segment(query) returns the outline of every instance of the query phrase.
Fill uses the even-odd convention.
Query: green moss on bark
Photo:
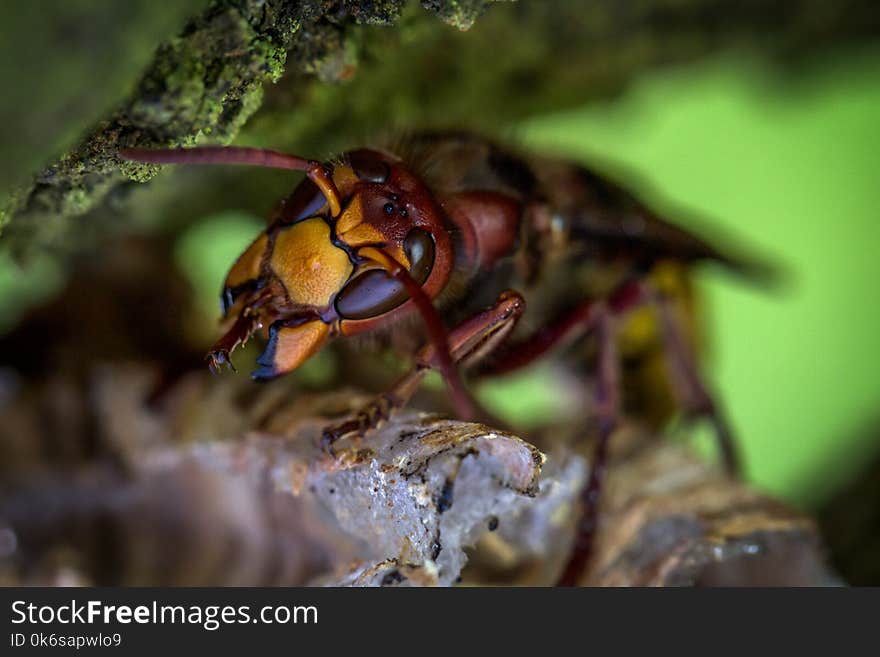
[[[498,0],[422,0],[422,6],[436,13],[446,23],[461,30],[468,30],[486,9],[490,3]]]
[[[121,162],[116,154],[121,147],[191,146],[197,143],[229,143],[262,102],[264,84],[279,81],[289,61],[295,63],[298,70],[316,76],[321,82],[335,82],[352,75],[357,62],[356,49],[346,34],[352,24],[391,25],[400,17],[404,0],[334,1],[324,0],[214,0],[201,15],[191,20],[179,35],[158,47],[153,61],[128,98],[109,117],[98,124],[79,144],[36,176],[30,188],[11,195],[0,210],[0,225],[6,246],[16,253],[43,246],[67,249],[79,239],[76,231],[63,231],[64,219],[82,214],[100,202],[108,193],[130,181],[144,182],[158,173],[158,167]]]
[[[216,0],[189,22],[177,37],[159,46],[150,65],[126,99],[73,148],[36,176],[30,187],[12,195],[0,212],[3,243],[17,253],[48,246],[67,252],[89,247],[92,240],[145,212],[162,218],[149,225],[178,226],[219,201],[263,213],[276,192],[238,169],[234,176],[255,183],[233,200],[221,182],[226,173],[205,174],[201,187],[189,177],[187,191],[175,193],[148,209],[126,206],[124,221],[100,202],[108,195],[117,200],[127,189],[156,175],[158,167],[119,162],[117,149],[132,146],[187,146],[199,143],[230,143],[248,121],[246,142],[322,156],[392,128],[459,125],[490,131],[539,112],[554,111],[618,93],[631,78],[652,66],[690,60],[742,42],[774,53],[800,53],[880,33],[880,23],[872,0],[850,0],[833,6],[822,0],[784,0],[771,7],[757,0],[732,5],[724,0],[638,0],[621,12],[619,0],[580,1],[420,0],[368,0]],[[426,16],[431,13],[462,31],[493,4],[497,5],[467,35],[443,27]],[[400,24],[393,30],[358,25],[385,26]],[[261,171],[259,181],[272,178]]]

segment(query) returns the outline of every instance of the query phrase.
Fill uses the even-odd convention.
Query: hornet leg
[[[525,308],[525,302],[520,294],[512,291],[506,291],[500,295],[494,306],[463,322],[449,333],[449,351],[455,364],[465,368],[474,364],[498,347],[509,335]],[[351,419],[325,429],[322,436],[322,447],[332,454],[332,445],[342,437],[352,435],[362,437],[407,404],[428,371],[440,367],[440,358],[433,344],[429,344],[419,352],[414,366],[392,385],[390,389],[369,403]]]
[[[681,399],[681,403],[687,415],[692,418],[706,418],[712,424],[726,470],[733,476],[737,476],[740,471],[739,457],[732,431],[721,410],[701,377],[693,352],[685,337],[669,298],[657,291],[651,290],[647,294],[658,310],[670,371]]]
[[[597,400],[598,437],[590,469],[589,481],[580,496],[581,507],[572,554],[558,582],[558,586],[577,586],[591,560],[598,523],[598,513],[601,490],[605,478],[610,438],[617,425],[620,407],[620,371],[614,331],[614,316],[605,308],[601,306],[597,310],[595,327],[598,344]]]

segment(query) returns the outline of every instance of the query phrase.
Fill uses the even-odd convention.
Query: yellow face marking
[[[346,231],[338,233],[339,237],[348,244],[353,247],[363,246],[369,244],[380,244],[385,241],[384,237],[380,231],[373,226],[365,223],[361,223]]]
[[[336,226],[338,235],[342,235],[360,225],[363,221],[363,207],[360,195],[355,195],[351,200],[348,205],[339,218]]]
[[[362,204],[360,196],[354,196],[336,224],[337,236],[353,248],[369,245],[383,244],[386,239],[379,229],[364,221]],[[403,249],[399,246],[386,245],[385,249],[400,263],[409,269],[410,263]]]
[[[268,244],[268,236],[264,233],[263,232],[246,250],[238,259],[228,273],[225,285],[228,288],[234,288],[244,283],[258,278],[260,274],[261,262]]]
[[[340,191],[354,187],[359,181],[357,176],[351,167],[344,165],[338,165],[334,167],[332,178],[335,184]]]
[[[328,325],[319,320],[314,320],[296,327],[280,329],[277,334],[277,338],[272,365],[276,374],[281,374],[294,370],[319,350],[327,340],[329,329]]]
[[[347,254],[330,242],[330,229],[323,219],[316,217],[299,222],[279,233],[275,241],[270,263],[272,269],[284,286],[290,298],[294,303],[324,307],[348,279],[353,269]]]

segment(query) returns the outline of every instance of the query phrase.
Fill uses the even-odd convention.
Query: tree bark
[[[49,247],[61,253],[93,248],[96,242],[120,231],[121,215],[102,204],[107,198],[118,202],[132,181],[142,182],[156,175],[158,167],[119,162],[118,148],[137,146],[185,146],[200,143],[230,143],[253,116],[255,120],[245,131],[248,141],[321,153],[347,146],[378,130],[439,123],[489,129],[541,112],[554,111],[618,93],[635,76],[652,67],[696,59],[730,46],[752,46],[784,62],[795,62],[826,48],[876,38],[880,22],[871,0],[830,3],[819,0],[787,0],[770,4],[757,0],[732,4],[723,0],[654,0],[621,4],[613,0],[594,2],[493,2],[489,0],[424,0],[422,10],[398,0],[359,2],[355,0],[216,0],[184,26],[177,36],[159,45],[152,60],[123,101],[81,138],[56,158],[58,143],[43,144],[49,164],[7,199],[0,214],[3,244],[18,255]],[[206,185],[179,191],[143,211],[164,217],[153,229],[180,222],[181,213],[196,215],[190,196],[220,197],[216,175],[208,175]],[[16,80],[8,81],[9,102],[27,107],[28,98],[15,99]],[[265,199],[242,199],[240,188],[237,206],[267,207]],[[479,25],[469,34],[456,33],[429,17],[431,12],[460,31]],[[14,115],[26,122],[29,112]]]
[[[553,585],[568,559],[580,492],[587,475],[587,461],[563,442],[546,439],[546,453],[508,433],[412,411],[403,413],[363,440],[342,442],[334,458],[318,448],[322,426],[360,406],[368,398],[351,390],[308,394],[283,381],[255,392],[253,383],[238,377],[213,378],[202,372],[189,373],[164,393],[160,402],[149,402],[156,371],[134,363],[115,363],[92,369],[86,404],[71,404],[81,389],[79,382],[58,375],[6,407],[0,432],[4,469],[0,483],[0,530],[6,549],[0,556],[0,579],[5,584],[200,585],[270,585],[333,584],[370,586],[480,584]],[[646,436],[631,426],[617,435],[597,541],[597,557],[582,583],[589,585],[829,584],[835,581],[825,568],[816,528],[806,516],[733,480],[658,436]],[[99,435],[100,448],[82,440]],[[81,433],[84,415],[92,421]]]

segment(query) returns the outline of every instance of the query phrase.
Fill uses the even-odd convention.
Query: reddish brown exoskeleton
[[[619,413],[619,368],[615,345],[615,320],[642,303],[655,304],[672,365],[684,390],[686,411],[713,419],[728,466],[736,468],[731,435],[699,377],[694,362],[663,296],[646,284],[648,275],[664,262],[686,265],[708,259],[739,267],[706,242],[660,219],[626,191],[581,166],[565,161],[518,154],[487,139],[463,132],[415,134],[392,149],[357,149],[325,164],[271,151],[246,148],[196,148],[181,150],[123,150],[122,158],[151,163],[241,164],[306,171],[307,177],[280,206],[274,220],[232,266],[222,292],[223,309],[231,325],[208,355],[213,369],[229,361],[230,352],[258,331],[269,339],[253,378],[270,379],[295,369],[332,339],[369,332],[389,332],[392,346],[397,336],[425,335],[425,328],[407,319],[419,315],[428,333],[409,373],[354,418],[324,431],[324,445],[329,449],[342,435],[367,433],[408,401],[429,368],[439,370],[447,383],[460,417],[473,418],[478,409],[460,380],[459,369],[488,376],[518,368],[586,335],[595,336],[599,434],[589,482],[585,490],[577,543],[561,584],[577,583],[588,561],[608,443]],[[533,321],[516,323],[526,313]]]

